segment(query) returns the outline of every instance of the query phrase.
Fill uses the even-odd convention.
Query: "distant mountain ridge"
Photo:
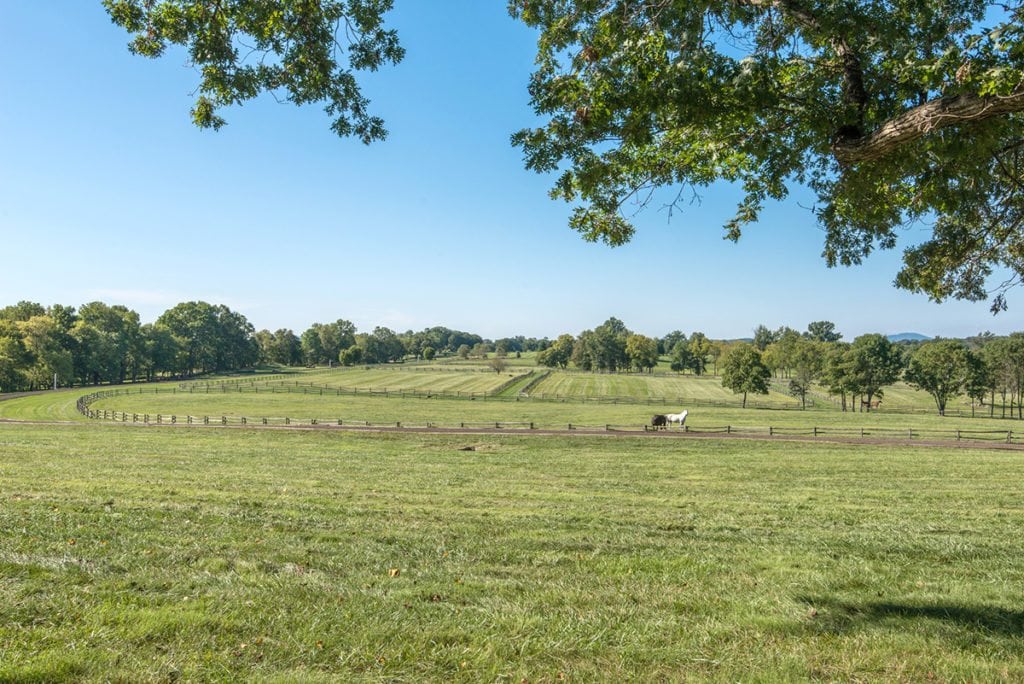
[[[892,334],[887,336],[890,342],[909,341],[924,341],[932,339],[931,337],[915,332],[901,332],[903,333]]]

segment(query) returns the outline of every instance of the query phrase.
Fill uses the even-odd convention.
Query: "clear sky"
[[[127,305],[148,322],[178,302],[198,299],[229,305],[260,329],[290,328],[299,334],[311,324],[345,318],[365,332],[380,324],[400,331],[443,325],[491,337],[574,335],[615,315],[634,331],[657,337],[676,329],[721,338],[748,337],[758,324],[804,329],[813,320],[832,320],[847,339],[866,332],[967,336],[986,329],[1001,335],[1019,329],[1024,296],[1010,292],[1010,311],[993,318],[986,303],[936,303],[892,287],[900,250],[873,255],[862,267],[827,270],[820,256],[824,237],[808,209],[813,197],[799,191],[783,204],[771,205],[737,245],[722,239],[721,225],[732,215],[736,194],[728,187],[714,187],[670,218],[656,203],[636,217],[637,235],[630,245],[614,249],[585,242],[566,226],[571,207],[546,196],[552,179],[527,172],[509,134],[536,122],[525,91],[534,56],[534,34],[507,16],[504,0],[399,1],[389,17],[407,51],[405,62],[360,79],[376,113],[384,118],[391,136],[370,146],[334,136],[320,106],[297,108],[266,97],[223,112],[229,124],[218,133],[194,129],[188,116],[198,78],[179,51],[151,61],[129,54],[126,33],[112,25],[98,0],[0,0],[0,306],[26,300],[77,306],[94,300]]]

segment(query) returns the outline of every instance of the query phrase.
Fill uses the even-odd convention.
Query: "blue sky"
[[[737,245],[722,239],[721,225],[732,215],[736,195],[730,187],[714,187],[670,218],[655,204],[635,218],[638,234],[631,244],[615,249],[585,242],[566,226],[571,206],[547,198],[552,179],[526,171],[509,135],[536,122],[525,93],[534,55],[533,32],[508,18],[503,1],[400,2],[390,18],[408,52],[404,63],[361,79],[374,112],[387,120],[389,140],[368,146],[332,135],[322,108],[281,105],[268,96],[223,112],[229,124],[218,133],[196,130],[188,117],[198,79],[179,51],[154,61],[129,55],[126,33],[111,24],[98,0],[0,1],[0,306],[22,300],[77,305],[94,300],[129,306],[149,322],[178,302],[197,299],[230,305],[258,328],[305,330],[311,323],[347,318],[364,331],[381,324],[399,331],[441,324],[491,337],[573,335],[616,315],[635,331],[657,337],[675,329],[722,338],[750,336],[757,324],[805,329],[810,320],[832,320],[848,339],[866,332],[967,336],[986,329],[1001,334],[1019,329],[1019,294],[1010,293],[1010,311],[993,318],[986,303],[936,303],[892,287],[900,250],[875,254],[861,267],[827,270],[820,256],[823,238],[808,209],[812,197],[798,191],[784,204],[771,205]]]

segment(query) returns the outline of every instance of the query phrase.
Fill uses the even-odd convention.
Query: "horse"
[[[660,414],[655,414],[651,420],[651,426],[657,429],[665,429],[667,425],[667,419],[666,415]]]
[[[665,416],[667,423],[678,423],[680,431],[684,426],[688,414],[688,410],[683,410],[682,412],[675,414],[666,414]]]

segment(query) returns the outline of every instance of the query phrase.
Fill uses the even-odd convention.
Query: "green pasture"
[[[315,419],[322,423],[341,421],[350,423],[363,421],[378,424],[458,426],[462,423],[478,426],[489,423],[534,423],[536,428],[564,428],[568,425],[599,427],[609,425],[639,429],[649,424],[653,413],[677,409],[667,406],[630,403],[556,402],[531,399],[429,399],[361,394],[308,393],[232,392],[190,393],[161,388],[160,394],[135,389],[126,394],[100,399],[91,404],[92,409],[142,414],[182,417],[245,417],[251,422],[263,418],[304,422]],[[728,426],[768,431],[768,427],[796,428],[800,427],[937,430],[951,432],[957,430],[1024,430],[1024,423],[1012,420],[878,412],[864,413],[812,410],[776,410],[713,406],[690,408],[687,424],[694,431]],[[17,415],[17,400],[0,403],[0,417]]]
[[[29,421],[84,421],[88,420],[76,410],[76,404],[79,397],[91,391],[87,389],[78,388],[42,392],[11,398],[0,393],[0,419],[7,419]]]
[[[250,379],[242,378],[233,379],[228,384],[240,384],[244,386],[279,387],[306,385],[336,388],[355,388],[388,391],[413,391],[479,394],[492,392],[514,378],[523,376],[532,369],[512,368],[500,374],[486,368],[433,368],[425,366],[403,366],[393,367],[385,366],[327,369],[310,369],[277,377],[262,375]],[[204,386],[208,381],[200,380],[189,385]],[[213,380],[215,384],[223,381]]]
[[[762,442],[580,437],[376,434],[306,431],[142,429],[104,424],[0,425],[0,680],[5,681],[524,681],[1020,681],[1024,676],[1024,568],[1018,548],[1024,453]]]
[[[738,396],[722,386],[720,377],[673,374],[606,374],[571,372],[553,372],[529,391],[532,396],[552,396],[572,398],[617,397],[641,399],[694,400],[701,402],[716,402],[739,403]],[[768,395],[748,395],[748,403],[759,403],[780,406],[799,406],[799,401],[793,397],[773,391]]]
[[[487,359],[475,357],[465,359],[455,356],[437,358],[431,361],[422,361],[404,362],[406,366],[414,365],[415,366],[437,368],[459,368],[487,370],[489,361],[495,357],[495,353],[489,353]],[[502,358],[509,368],[537,369],[536,352],[522,352],[517,359],[514,352]]]

